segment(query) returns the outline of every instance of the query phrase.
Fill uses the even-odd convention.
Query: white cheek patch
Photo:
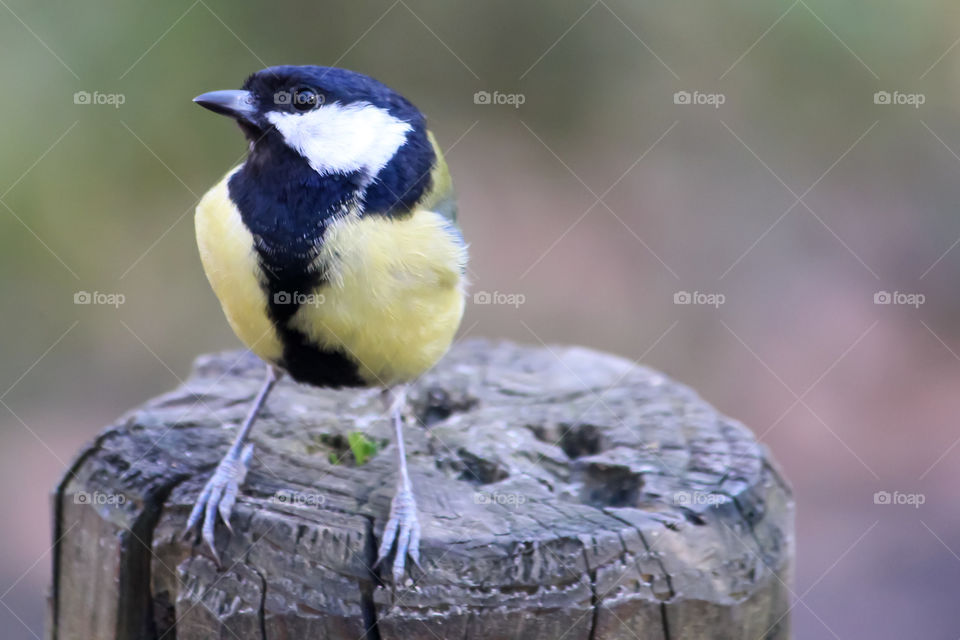
[[[344,104],[332,103],[305,113],[292,113],[272,112],[267,114],[268,119],[282,135],[286,143],[306,159],[313,169],[322,174],[365,171],[371,179],[383,168],[406,141],[407,134],[412,128],[410,124],[394,117],[387,111],[367,103]]]

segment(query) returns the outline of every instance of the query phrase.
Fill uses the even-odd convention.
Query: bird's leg
[[[406,386],[397,386],[386,392],[389,403],[390,416],[394,426],[398,458],[399,477],[397,490],[391,503],[389,518],[385,526],[375,565],[380,563],[389,553],[396,541],[396,550],[392,570],[394,585],[399,584],[403,576],[407,554],[419,568],[419,546],[421,530],[417,515],[417,508],[406,464],[403,436],[403,419],[402,414],[406,399]]]
[[[266,377],[234,441],[200,494],[187,521],[186,530],[191,531],[203,516],[202,537],[209,547],[218,565],[220,561],[214,542],[214,534],[217,512],[232,533],[230,516],[241,485],[245,479],[253,453],[253,444],[246,442],[253,425],[271,390],[282,375],[281,371],[268,364]]]

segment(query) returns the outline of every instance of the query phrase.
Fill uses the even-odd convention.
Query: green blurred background
[[[190,103],[201,91],[237,87],[250,72],[269,64],[337,64],[373,75],[402,91],[427,113],[456,178],[465,233],[471,244],[472,291],[522,294],[522,306],[470,304],[462,333],[541,342],[579,343],[640,360],[692,385],[724,412],[743,420],[770,446],[797,490],[799,551],[793,615],[796,638],[954,638],[960,635],[960,494],[960,393],[960,247],[960,91],[960,5],[944,0],[914,2],[801,0],[637,3],[624,0],[437,2],[153,2],[0,0],[0,117],[0,322],[3,328],[0,392],[0,625],[9,640],[40,636],[50,559],[49,494],[75,452],[122,412],[177,384],[199,352],[238,347],[201,272],[191,227],[193,204],[245,151],[237,128]],[[877,491],[923,494],[922,507],[874,503]],[[121,306],[73,304],[79,291],[123,294]],[[724,295],[721,306],[674,304],[682,291]],[[922,305],[874,304],[880,291],[924,295]],[[476,103],[477,91],[523,95],[522,106]],[[75,92],[122,95],[123,105],[75,104]],[[722,95],[723,105],[675,103],[677,91]],[[877,91],[922,96],[923,105],[876,103]]]

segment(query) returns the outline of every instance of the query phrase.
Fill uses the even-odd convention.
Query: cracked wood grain
[[[704,640],[711,638],[789,639],[789,590],[794,552],[792,495],[769,453],[742,425],[717,413],[690,389],[623,359],[577,347],[544,349],[480,340],[464,341],[412,388],[406,437],[411,475],[421,512],[423,568],[395,586],[382,568],[371,568],[394,485],[394,460],[389,427],[376,394],[359,391],[320,391],[285,380],[278,385],[254,431],[255,459],[233,514],[234,535],[219,525],[216,542],[225,566],[218,568],[206,548],[181,532],[193,501],[228,444],[259,384],[263,365],[250,356],[232,353],[199,357],[186,384],[128,413],[82,452],[54,495],[56,545],[47,640],[351,639]],[[346,441],[357,430],[384,448],[361,467],[352,460]]]

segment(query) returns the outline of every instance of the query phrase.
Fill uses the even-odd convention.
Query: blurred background
[[[615,0],[236,3],[208,0],[149,3],[0,1],[0,83],[4,88],[0,134],[0,505],[0,627],[8,640],[41,636],[51,541],[49,495],[73,455],[122,412],[177,385],[201,352],[238,347],[203,276],[193,238],[192,211],[198,197],[245,153],[240,131],[189,102],[202,91],[237,87],[249,73],[268,64],[309,63],[344,66],[375,76],[400,90],[427,113],[456,178],[464,231],[471,244],[473,293],[462,333],[534,343],[576,343],[624,355],[688,383],[725,413],[744,421],[771,449],[796,489],[799,550],[793,616],[796,638],[956,638],[960,633],[960,424],[960,215],[960,5],[944,0],[831,3],[827,0],[643,3]]]

